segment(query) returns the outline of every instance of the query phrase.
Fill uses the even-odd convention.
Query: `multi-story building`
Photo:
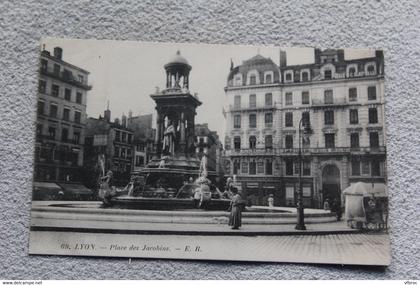
[[[36,136],[34,181],[70,182],[80,181],[80,171],[83,164],[84,150],[84,136],[85,128],[87,91],[92,88],[88,84],[88,71],[64,61],[62,56],[64,51],[56,46],[52,55],[46,50],[41,51],[40,59]]]
[[[321,207],[325,199],[340,198],[342,190],[355,181],[385,182],[386,170],[384,108],[384,82],[383,53],[377,50],[374,57],[345,60],[344,50],[324,50],[314,49],[314,63],[301,65],[287,65],[286,52],[280,51],[280,65],[278,66],[271,60],[258,55],[231,69],[225,90],[226,96],[225,116],[227,123],[225,141],[225,175],[235,175],[245,194],[254,204],[266,204],[268,194],[274,194],[276,205],[295,205],[300,171],[302,175],[304,205],[308,207]],[[312,134],[299,133],[299,129],[307,126],[311,126]],[[302,169],[299,169],[300,161],[298,157],[300,145],[302,153]]]
[[[155,131],[152,127],[153,116],[151,114],[132,116],[132,112],[130,110],[128,120],[128,127],[134,132],[133,143],[134,148],[133,163],[133,167],[132,171],[136,172],[139,171],[147,165],[152,156],[153,147]]]
[[[98,176],[102,174],[98,163],[101,158],[105,161],[104,165],[106,171],[110,170],[113,172],[114,184],[118,186],[125,186],[128,182],[132,168],[133,158],[133,136],[134,132],[127,125],[127,117],[123,115],[121,121],[117,118],[111,123],[111,112],[108,108],[104,113],[104,117],[94,118],[88,118],[86,125],[85,162],[84,166],[85,170],[85,183],[92,187],[96,186]]]
[[[222,160],[222,155],[223,147],[218,135],[216,131],[211,131],[208,127],[208,123],[202,124],[195,124],[195,140],[197,158],[201,160],[204,154],[207,154],[207,165],[208,171],[215,172],[216,179],[218,183],[222,182],[223,173]]]

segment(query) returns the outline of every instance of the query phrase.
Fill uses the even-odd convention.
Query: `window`
[[[250,136],[249,139],[249,148],[251,149],[255,149],[256,147],[256,137],[254,136]]]
[[[373,160],[371,163],[371,172],[372,176],[378,176],[382,175],[380,173],[380,165],[379,161]]]
[[[332,79],[332,71],[330,69],[326,69],[324,72],[324,79]]]
[[[272,97],[272,93],[266,93],[265,96],[265,105],[268,106],[272,106],[273,104]]]
[[[234,137],[234,149],[236,150],[240,150],[241,146],[241,139],[238,135],[237,137]]]
[[[78,131],[74,131],[73,134],[73,138],[74,144],[79,144],[80,142],[80,132]]]
[[[41,124],[37,124],[36,130],[36,134],[38,137],[42,136],[43,125]]]
[[[289,92],[285,94],[286,99],[285,102],[286,100],[286,105],[293,105],[293,93]]]
[[[54,64],[53,69],[53,73],[58,76],[60,74],[60,70],[61,68],[59,64]]]
[[[59,96],[59,86],[54,84],[53,83],[51,91],[51,95],[57,97]]]
[[[285,80],[288,81],[292,81],[292,74],[291,73],[287,73],[285,77]]]
[[[324,111],[324,124],[327,125],[333,125],[334,123],[334,111],[332,110],[328,110]]]
[[[265,137],[265,148],[267,149],[271,149],[273,146],[272,135],[268,135],[266,136]]]
[[[119,147],[115,147],[114,150],[114,157],[119,157],[119,153],[120,151]]]
[[[362,164],[362,174],[365,175],[369,175],[370,173],[370,165],[369,161],[363,161]]]
[[[251,108],[255,108],[256,106],[256,96],[255,94],[251,94],[249,97],[249,107]]]
[[[325,90],[324,93],[324,103],[327,104],[332,104],[334,103],[333,96],[333,90]]]
[[[56,118],[57,117],[58,109],[57,105],[53,104],[51,104],[50,107],[50,117]]]
[[[370,143],[370,147],[375,148],[375,147],[379,147],[379,137],[378,132],[371,132],[369,133]]]
[[[293,175],[293,159],[286,159],[285,161],[286,167],[285,166],[286,170],[286,175]]]
[[[352,160],[351,164],[352,174],[354,176],[360,176],[360,161],[358,160]]]
[[[122,158],[126,158],[126,149],[125,148],[121,148],[121,156]]]
[[[251,175],[255,175],[256,173],[256,162],[255,160],[251,160],[249,164],[249,174]]]
[[[374,65],[369,65],[367,68],[368,75],[373,75],[375,71],[375,69]]]
[[[372,124],[378,123],[378,118],[377,109],[375,108],[369,108],[369,123]]]
[[[44,114],[45,106],[45,102],[43,101],[38,101],[37,111],[38,115],[42,115]]]
[[[302,91],[302,104],[309,104],[309,92],[307,91]]]
[[[41,70],[43,71],[47,71],[48,67],[48,61],[45,59],[41,59]]]
[[[349,88],[349,102],[352,102],[357,101],[357,88]]]
[[[79,123],[81,123],[81,112],[77,111],[75,111],[74,118],[74,122]]]
[[[76,95],[76,103],[81,104],[82,104],[82,100],[83,96],[81,92],[77,92]]]
[[[251,75],[249,78],[249,85],[255,85],[256,83],[256,76],[255,75]]]
[[[144,157],[142,156],[136,156],[136,159],[135,166],[143,166],[144,164]]]
[[[376,86],[369,86],[368,89],[368,100],[376,100]]]
[[[236,109],[240,109],[241,107],[241,97],[240,95],[236,95],[234,98],[234,108]]]
[[[270,84],[272,83],[272,75],[270,74],[266,74],[265,81],[265,83]]]
[[[63,120],[69,121],[70,119],[70,109],[66,108],[64,108],[63,111]]]
[[[239,86],[242,85],[242,79],[241,75],[237,75],[239,76],[235,76],[235,83],[234,81],[235,86]]]
[[[122,142],[126,142],[127,137],[127,133],[123,132],[122,133]]]
[[[273,173],[273,169],[272,160],[268,159],[267,158],[265,165],[265,169],[266,175],[272,175]]]
[[[293,147],[293,136],[291,135],[286,135],[285,138],[285,148],[288,149],[292,149]]]
[[[308,72],[302,72],[302,82],[306,82],[309,81],[309,76]]]
[[[81,76],[79,73],[78,77],[78,81],[81,83],[85,82],[84,81],[84,78],[82,74]]]
[[[68,101],[71,101],[71,89],[65,88],[65,90],[64,99]]]
[[[293,113],[291,112],[286,112],[285,115],[285,127],[293,127]]]
[[[349,68],[349,77],[354,77],[356,72],[356,71],[354,67],[350,67],[352,68]]]
[[[52,127],[49,127],[48,132],[49,138],[53,140],[55,139],[56,133],[56,128]]]
[[[335,134],[327,134],[323,135],[325,136],[325,147],[328,148],[335,148]]]
[[[294,187],[292,186],[287,186],[286,189],[285,197],[286,199],[287,206],[291,206],[294,205],[295,201],[294,200]]]
[[[240,170],[240,161],[236,160],[233,162],[233,174],[238,174]]]
[[[305,148],[309,148],[310,146],[310,138],[307,136],[303,136],[302,139],[302,147]]]
[[[127,134],[127,141],[130,145],[132,141],[132,134]]]
[[[358,110],[356,109],[351,109],[349,115],[350,113],[350,124],[358,124]]]
[[[68,129],[64,128],[62,130],[61,138],[63,142],[67,142],[68,140]]]
[[[351,133],[350,138],[350,147],[353,148],[359,148],[359,134],[357,133]]]
[[[273,114],[271,113],[265,113],[265,126],[267,127],[271,127],[273,122]]]
[[[256,128],[257,123],[256,122],[256,114],[250,114],[249,117],[249,127],[252,128]]]
[[[309,111],[306,111],[302,113],[302,125],[305,126],[309,126],[310,124],[310,115]]]
[[[303,167],[302,174],[302,175],[306,176],[310,176],[311,174],[311,162],[308,160],[304,160],[302,164],[302,169]]]
[[[247,174],[248,172],[248,162],[244,161],[243,161],[241,166],[242,170],[243,175],[244,174]]]
[[[46,81],[40,80],[39,79],[38,91],[41,93],[45,94],[46,92]]]
[[[234,128],[241,128],[241,115],[234,115]]]

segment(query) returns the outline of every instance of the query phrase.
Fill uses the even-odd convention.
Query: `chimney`
[[[321,55],[321,50],[318,48],[317,47],[314,51],[314,61],[315,63],[319,63],[321,62],[320,53]]]
[[[128,117],[130,120],[132,117],[132,110],[129,110]]]
[[[280,68],[283,68],[287,66],[287,56],[286,51],[284,51],[280,50]]]
[[[54,50],[54,54],[53,52],[54,57],[55,57],[60,60],[62,60],[62,56],[63,52],[62,48],[58,47],[55,47]]]
[[[122,119],[122,125],[123,127],[127,127],[127,117],[123,112]]]
[[[115,118],[114,123],[118,125],[120,124],[120,122],[119,118]]]

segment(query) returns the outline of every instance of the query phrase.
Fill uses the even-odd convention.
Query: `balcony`
[[[233,112],[243,112],[262,111],[268,111],[276,109],[276,104],[268,105],[262,104],[258,105],[258,104],[254,106],[247,105],[243,105],[239,106],[231,105],[228,106],[228,111]]]
[[[330,102],[325,102],[324,100],[316,99],[312,99],[312,107],[319,108],[326,108],[343,107],[353,105],[361,105],[354,101],[350,102],[346,99],[348,98],[334,98],[334,100]]]
[[[364,147],[354,148],[346,147],[324,148],[302,148],[302,155],[344,155],[353,154],[368,155],[385,154],[386,150],[386,146],[382,146],[378,147]],[[271,149],[257,148],[255,149],[225,150],[225,156],[235,157],[236,156],[271,156],[275,155],[288,156],[293,156],[299,153],[299,148],[277,148]]]
[[[85,83],[85,81],[80,81],[75,78],[74,77],[72,73],[63,71],[61,72],[55,72],[50,68],[40,68],[40,73],[47,76],[54,78],[66,83],[74,85],[85,90],[89,90],[93,87]]]

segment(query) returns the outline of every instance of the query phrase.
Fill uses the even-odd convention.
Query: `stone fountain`
[[[112,198],[109,204],[114,205],[139,209],[178,209],[182,208],[227,209],[230,203],[213,183],[217,174],[207,170],[206,155],[201,161],[197,159],[195,147],[195,121],[196,109],[202,104],[196,95],[192,95],[189,90],[189,75],[191,68],[186,59],[179,52],[164,66],[166,73],[166,88],[161,91],[157,90],[151,97],[155,102],[157,114],[156,119],[156,133],[154,143],[154,154],[147,166],[139,172],[134,173],[128,186],[128,194]]]

